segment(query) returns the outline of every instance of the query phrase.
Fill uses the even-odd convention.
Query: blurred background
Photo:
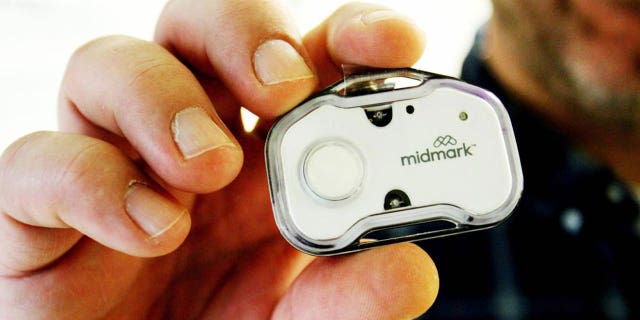
[[[148,40],[152,39],[155,23],[165,2],[160,0],[0,0],[0,152],[16,139],[33,131],[56,129],[56,109],[58,89],[68,58],[77,47],[94,38],[110,34],[125,34]],[[475,32],[488,18],[491,13],[490,0],[369,0],[391,7],[412,17],[427,33],[427,50],[415,67],[426,70],[454,76],[458,75],[463,60],[472,43]],[[341,0],[306,1],[302,0],[282,0],[289,6],[303,34],[319,23],[336,8],[347,1]]]

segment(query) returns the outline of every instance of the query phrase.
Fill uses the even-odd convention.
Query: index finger
[[[260,116],[271,118],[282,113],[309,95],[317,86],[317,80],[313,66],[303,45],[296,27],[282,6],[275,1],[257,1],[247,0],[227,1],[175,0],[168,4],[159,21],[156,31],[156,41],[176,54],[201,73],[208,76],[219,78],[238,100],[241,104]]]

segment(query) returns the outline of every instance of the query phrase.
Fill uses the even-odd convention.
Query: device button
[[[304,161],[303,170],[305,181],[310,190],[318,196],[324,199],[336,201],[346,199],[354,195],[360,188],[364,175],[364,165],[363,160],[359,153],[351,146],[342,142],[325,142],[315,147],[309,151]]]

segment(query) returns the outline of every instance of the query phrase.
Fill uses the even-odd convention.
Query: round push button
[[[318,196],[324,199],[336,201],[346,199],[355,194],[360,188],[364,175],[364,166],[362,158],[358,152],[351,146],[341,142],[329,142],[318,145],[309,151],[304,162],[303,170],[305,181],[310,190]]]

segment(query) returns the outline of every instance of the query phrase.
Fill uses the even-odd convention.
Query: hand
[[[212,1],[174,0],[167,5],[157,26],[156,44],[119,35],[98,39],[78,49],[72,57],[61,88],[59,114],[61,132],[37,132],[12,143],[0,160],[0,318],[14,319],[137,319],[148,318],[317,319],[409,318],[418,316],[432,304],[438,288],[437,272],[430,258],[415,245],[401,244],[338,257],[312,258],[293,249],[278,233],[271,213],[263,155],[263,127],[320,87],[339,79],[341,63],[388,67],[411,66],[422,53],[424,42],[421,31],[394,12],[371,4],[351,4],[341,8],[301,40],[290,18],[272,1]],[[248,134],[241,128],[240,105],[260,116],[259,129]]]

